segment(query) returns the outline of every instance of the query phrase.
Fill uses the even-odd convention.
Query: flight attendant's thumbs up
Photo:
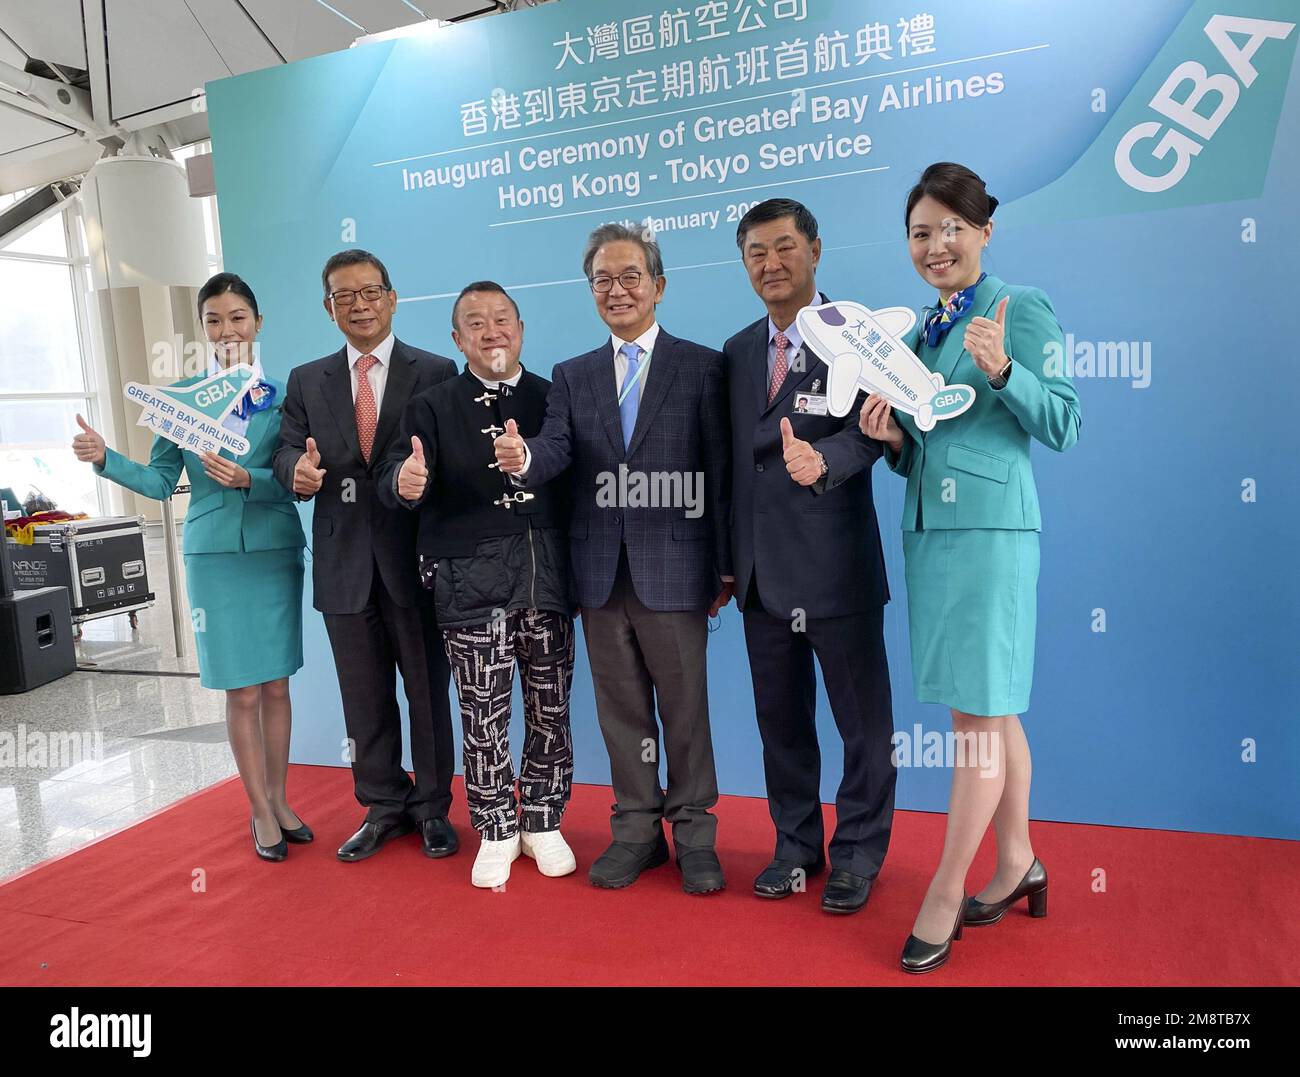
[[[77,414],[75,419],[83,432],[75,436],[72,443],[72,447],[77,458],[83,462],[90,462],[96,465],[103,465],[106,454],[106,444],[102,436],[87,423],[81,415]]]
[[[1002,299],[997,309],[995,316],[995,321],[998,327],[1005,330],[1006,320],[1006,313],[1010,299],[1009,295]]]

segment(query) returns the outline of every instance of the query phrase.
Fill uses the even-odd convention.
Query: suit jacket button
[[[621,524],[622,521],[621,516],[616,514],[613,518],[613,522],[616,524]]]
[[[757,463],[755,466],[755,471],[762,473],[765,469],[763,463]]]

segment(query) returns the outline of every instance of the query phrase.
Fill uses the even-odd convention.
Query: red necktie
[[[361,450],[365,462],[369,464],[377,423],[377,410],[373,390],[368,377],[368,371],[379,362],[373,355],[363,355],[357,361],[357,390],[355,398],[355,414],[358,437]]]
[[[779,331],[774,336],[777,349],[768,394],[768,405],[772,403],[779,391],[787,374],[788,369],[786,352],[790,341],[783,332]]]

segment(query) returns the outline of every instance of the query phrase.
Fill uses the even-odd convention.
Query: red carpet
[[[944,970],[918,978],[900,972],[897,959],[941,847],[943,815],[898,812],[888,859],[865,911],[850,917],[829,917],[819,910],[820,877],[805,894],[779,902],[760,901],[748,889],[773,847],[765,801],[727,796],[719,806],[719,852],[731,887],[725,894],[693,898],[682,893],[674,865],[653,869],[626,891],[599,891],[586,882],[585,870],[608,842],[609,789],[578,785],[563,828],[579,860],[579,872],[562,880],[543,879],[530,859],[517,860],[506,893],[475,890],[468,881],[478,842],[469,827],[458,781],[453,817],[464,846],[454,858],[426,860],[415,836],[401,839],[367,862],[341,865],[333,852],[362,819],[344,769],[295,766],[290,776],[291,802],[318,834],[313,846],[291,846],[288,862],[268,865],[253,857],[242,788],[233,778],[87,847],[0,883],[0,984],[9,985],[573,985],[1195,985],[1299,984],[1300,928],[1294,914],[1300,892],[1300,846],[1285,841],[1050,823],[1033,824],[1036,849],[1051,875],[1049,918],[1031,921],[1022,904],[995,927],[967,930]],[[993,868],[991,835],[972,872],[972,888],[981,887]],[[1105,892],[1093,892],[1096,872],[1105,872]],[[199,868],[206,890],[194,892]]]

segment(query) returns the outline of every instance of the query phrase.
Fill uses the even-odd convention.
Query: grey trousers
[[[611,829],[615,840],[644,844],[658,839],[664,818],[672,824],[674,843],[685,846],[714,847],[717,819],[708,811],[717,803],[718,796],[708,710],[706,653],[707,619],[706,611],[664,612],[647,609],[636,596],[624,552],[609,601],[602,608],[582,610],[581,619],[593,681],[599,723],[610,758],[614,803]],[[656,719],[656,698],[667,765],[667,792],[659,786],[660,730]]]

